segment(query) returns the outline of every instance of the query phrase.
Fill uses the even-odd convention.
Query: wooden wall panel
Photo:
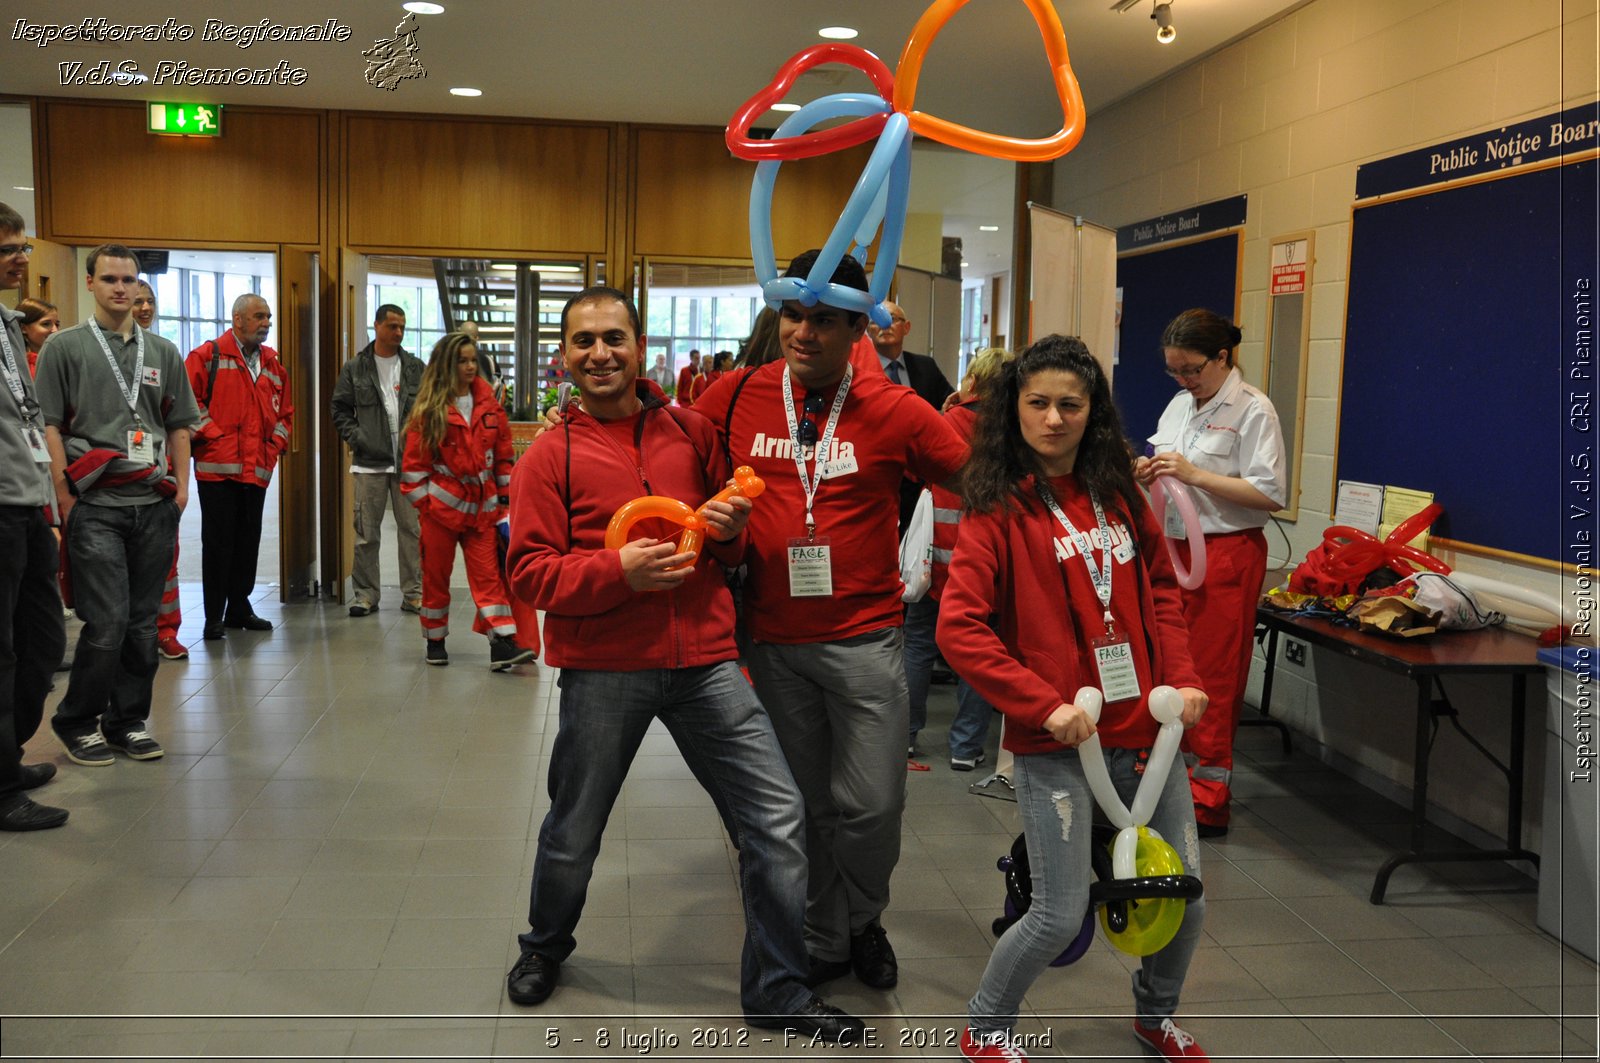
[[[663,258],[700,257],[750,259],[748,209],[755,164],[730,155],[721,131],[641,128],[635,132],[635,253]],[[825,243],[871,153],[871,144],[817,158],[784,163],[779,173],[773,195],[773,237],[780,267],[796,254]]]
[[[45,156],[39,168],[47,180],[40,234],[65,243],[93,243],[112,238],[125,243],[161,245],[173,241],[203,241],[217,247],[241,243],[319,244],[324,113],[227,107],[220,138],[179,138],[147,134],[144,105],[78,103],[41,100]]]
[[[609,127],[353,114],[345,116],[346,245],[361,247],[605,253],[607,240]]]

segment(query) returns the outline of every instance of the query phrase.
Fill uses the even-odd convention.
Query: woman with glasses
[[[1190,650],[1212,707],[1199,725],[1186,733],[1184,749],[1197,758],[1190,773],[1200,836],[1221,837],[1228,829],[1233,742],[1249,670],[1256,604],[1265,578],[1267,546],[1262,530],[1272,512],[1285,506],[1287,490],[1286,458],[1277,413],[1267,396],[1243,380],[1234,355],[1242,334],[1228,319],[1203,308],[1184,311],[1168,325],[1161,339],[1168,373],[1183,389],[1168,405],[1134,470],[1139,483],[1149,489],[1157,477],[1172,477],[1189,486],[1205,541],[1206,573],[1204,584],[1183,594],[1183,609],[1190,633]],[[1173,505],[1168,508],[1168,535],[1181,538],[1185,531]]]

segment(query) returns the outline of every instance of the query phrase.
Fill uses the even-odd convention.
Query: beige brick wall
[[[1258,382],[1266,324],[1267,255],[1272,236],[1308,228],[1316,231],[1300,519],[1284,526],[1293,547],[1268,529],[1273,559],[1301,560],[1329,523],[1352,201],[1358,164],[1596,99],[1600,93],[1597,0],[1318,0],[1092,116],[1080,147],[1054,166],[1054,205],[1114,227],[1240,193],[1249,194],[1243,271],[1241,363]],[[1329,754],[1400,786],[1410,783],[1412,687],[1315,653],[1305,671],[1279,664],[1274,711],[1326,744]],[[1438,747],[1434,793],[1441,806],[1486,829],[1500,829],[1503,792],[1453,734],[1443,736]],[[1468,725],[1495,748],[1504,748],[1504,682],[1455,685]],[[1560,578],[1547,569],[1446,554],[1451,564],[1561,594]],[[1529,706],[1530,819],[1537,816],[1543,741],[1542,699],[1536,695]]]

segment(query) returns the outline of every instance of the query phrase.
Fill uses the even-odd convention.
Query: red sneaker
[[[168,635],[158,640],[158,650],[161,656],[170,660],[180,660],[188,658],[189,650],[179,642],[176,637]]]
[[[982,1035],[975,1039],[970,1028],[964,1031],[959,1048],[964,1058],[970,1060],[995,1060],[1007,1063],[1028,1063],[1027,1057],[1013,1041],[1008,1031],[997,1031]]]
[[[1155,1051],[1165,1060],[1197,1060],[1209,1062],[1209,1056],[1196,1044],[1195,1039],[1170,1019],[1164,1019],[1158,1029],[1149,1029],[1134,1021],[1133,1028],[1136,1037]]]

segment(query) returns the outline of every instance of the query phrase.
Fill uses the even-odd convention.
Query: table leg
[[[1251,716],[1242,713],[1238,726],[1266,726],[1276,728],[1280,734],[1283,751],[1286,755],[1291,751],[1291,740],[1289,731],[1286,725],[1270,716],[1270,706],[1276,659],[1276,650],[1279,631],[1275,627],[1267,626],[1268,641],[1265,650],[1266,661],[1263,676],[1261,700],[1257,715]]]
[[[1521,846],[1522,796],[1526,702],[1526,676],[1520,673],[1512,676],[1512,702],[1509,765],[1505,772],[1509,789],[1507,804],[1508,823],[1506,848],[1496,850],[1457,850],[1425,852],[1429,747],[1433,709],[1431,695],[1432,678],[1418,677],[1418,692],[1413,797],[1411,850],[1388,859],[1377,874],[1370,897],[1371,904],[1382,904],[1390,877],[1399,866],[1412,862],[1468,862],[1525,860],[1538,867],[1539,856]]]

